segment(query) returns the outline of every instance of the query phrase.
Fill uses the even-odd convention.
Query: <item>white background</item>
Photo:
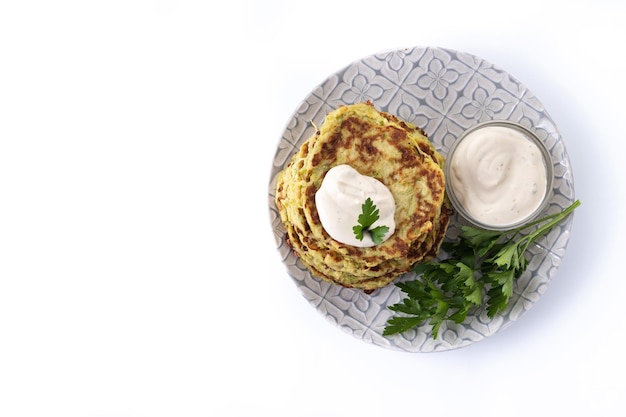
[[[103,416],[368,416],[425,415],[508,416],[625,415],[624,350],[626,286],[624,268],[624,124],[626,113],[625,2],[616,1],[357,1],[227,1],[60,1],[0,1],[0,416],[98,417]],[[535,93],[559,127],[572,161],[577,196],[584,204],[577,210],[571,241],[562,266],[543,298],[511,328],[469,347],[444,353],[407,354],[369,345],[333,327],[305,301],[287,275],[275,247],[267,206],[267,189],[273,156],[285,124],[302,99],[331,73],[364,56],[386,50],[413,46],[440,46],[474,54],[505,69]]]

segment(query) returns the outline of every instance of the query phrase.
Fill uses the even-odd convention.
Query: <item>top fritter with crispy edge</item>
[[[445,234],[451,210],[445,195],[445,182],[442,168],[444,160],[421,129],[390,114],[377,111],[371,102],[341,107],[328,114],[319,131],[306,141],[278,177],[276,203],[287,233],[287,237],[293,249],[314,275],[344,286],[371,290],[386,285],[399,275],[410,270],[414,263],[434,257]],[[378,179],[390,189],[396,204],[395,220],[396,229],[393,235],[380,245],[368,248],[360,248],[344,244],[330,238],[320,223],[315,204],[315,194],[320,187],[325,174],[331,167],[347,163],[362,174]]]

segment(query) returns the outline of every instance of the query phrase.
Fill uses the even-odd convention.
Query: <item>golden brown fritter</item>
[[[437,253],[446,231],[452,210],[446,197],[443,168],[444,160],[421,129],[392,115],[376,110],[371,102],[341,107],[328,114],[319,131],[306,141],[277,178],[276,203],[291,247],[315,276],[341,285],[370,291],[388,284],[398,276],[410,270],[414,263],[432,259]],[[342,164],[350,165],[360,173],[377,179],[387,186],[393,195],[396,206],[395,216],[396,230],[390,238],[378,246],[361,248],[341,243],[331,238],[322,227],[315,205],[315,194],[320,187],[325,174],[333,167]]]

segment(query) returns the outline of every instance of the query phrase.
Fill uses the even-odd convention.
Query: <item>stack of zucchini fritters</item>
[[[443,169],[444,159],[437,151],[421,129],[390,114],[376,110],[371,102],[340,107],[329,113],[319,130],[305,142],[277,178],[276,202],[289,244],[313,275],[345,287],[357,288],[370,292],[391,283],[398,276],[410,270],[415,263],[429,260],[436,256],[447,229],[452,210],[446,195]],[[341,243],[331,238],[320,223],[315,204],[315,195],[328,169],[341,164],[350,165],[360,173],[377,179],[386,185],[392,193],[396,205],[395,216],[396,228],[394,234],[380,245],[364,248],[356,247]]]

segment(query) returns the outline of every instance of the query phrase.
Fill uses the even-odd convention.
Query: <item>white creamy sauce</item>
[[[330,169],[325,175],[320,188],[316,193],[315,200],[319,217],[322,225],[325,230],[333,239],[345,244],[357,247],[370,247],[375,245],[368,233],[364,233],[362,241],[357,239],[353,231],[353,226],[358,225],[358,218],[362,211],[362,206],[367,198],[371,199],[379,211],[379,219],[370,227],[385,226],[389,227],[389,231],[385,234],[383,241],[388,239],[395,231],[395,201],[389,189],[381,182],[374,178],[362,175],[349,165],[340,165]]]
[[[542,203],[547,188],[547,174],[541,151],[537,145],[517,130],[500,126],[490,126],[471,132],[458,146],[450,162],[451,177],[450,181],[458,200],[469,213],[482,223],[497,226],[505,226],[513,224],[526,218]]]

